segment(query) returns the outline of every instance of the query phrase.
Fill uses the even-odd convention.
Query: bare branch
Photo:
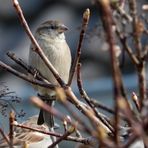
[[[66,131],[63,135],[64,136],[62,136],[49,146],[48,148],[53,148],[54,147],[63,140],[64,140],[76,130],[74,129],[76,128],[72,127]]]
[[[13,126],[15,116],[13,110],[11,113],[10,111],[9,121],[9,125],[10,131],[9,135],[10,143],[10,148],[13,148],[13,141],[14,137],[14,133],[13,129],[14,131]]]
[[[8,57],[9,57],[19,65],[26,70],[28,71],[26,72],[28,72],[34,76],[35,76],[35,78],[46,83],[49,83],[50,85],[50,82],[44,78],[44,76],[39,72],[35,69],[30,66],[29,66],[21,59],[16,56],[15,53],[9,52],[7,52]]]
[[[3,130],[0,128],[0,132],[2,136],[9,146],[10,147],[11,146],[10,142],[8,138],[5,134]]]
[[[90,99],[87,94],[85,90],[84,91],[82,84],[83,86],[82,82],[81,73],[80,68],[81,70],[81,65],[82,64],[78,63],[77,68],[77,82],[78,88],[82,98],[85,100],[92,110],[96,116],[97,118],[98,116],[98,120],[99,118],[101,122],[102,120],[102,123],[108,127],[113,134],[114,132],[113,127],[108,123],[104,117],[102,117],[100,113],[98,113],[97,109],[95,107],[91,102]]]
[[[1,61],[0,62],[0,67],[9,72],[20,78],[22,78],[22,79],[27,81],[33,84],[34,84],[44,87],[52,89],[55,89],[56,86],[52,84],[48,84],[38,80],[34,79],[36,78],[27,77],[29,76],[25,74],[18,71],[14,69],[10,66],[6,64]]]
[[[88,9],[86,9],[83,15],[82,26],[80,34],[78,46],[75,57],[74,62],[72,66],[72,67],[68,83],[69,87],[71,85],[73,78],[74,75],[77,68],[77,65],[80,59],[81,53],[81,48],[83,40],[87,27],[89,20],[90,14],[90,10]]]

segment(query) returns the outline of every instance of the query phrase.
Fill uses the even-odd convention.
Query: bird
[[[55,20],[48,20],[39,25],[37,29],[35,34],[35,38],[48,59],[57,71],[62,79],[65,83],[68,83],[69,75],[71,67],[71,54],[70,49],[67,43],[65,38],[65,34],[64,34],[68,29],[64,24],[59,21]],[[36,69],[38,72],[52,84],[57,85],[59,85],[57,81],[51,72],[45,64],[41,58],[35,51],[34,49],[37,48],[32,44],[31,43],[29,54],[29,65]],[[33,87],[40,93],[41,98],[45,98],[47,99],[43,99],[49,106],[53,106],[53,103],[56,97],[56,93],[53,90],[41,87],[37,85]],[[53,116],[47,112],[40,109],[39,117],[37,123],[37,124],[41,125],[45,122],[50,128],[54,127],[54,123]]]
[[[35,131],[34,131],[27,129],[15,126],[14,125],[14,130],[13,135],[14,133],[13,142],[13,147],[16,148],[21,148],[26,146],[28,148],[46,148],[52,144],[52,139],[50,135],[45,134]],[[38,117],[37,115],[34,115],[27,120],[19,124],[25,126],[37,129],[45,132],[49,132],[49,129],[47,125],[46,124],[38,125],[36,124]],[[4,138],[0,139],[0,148],[9,148],[9,146],[7,142],[6,142]],[[14,121],[14,124],[16,125],[19,123],[16,121]],[[9,136],[8,137],[9,139]]]

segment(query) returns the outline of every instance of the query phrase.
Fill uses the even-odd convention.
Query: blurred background
[[[70,30],[66,33],[66,38],[71,50],[73,57],[77,47],[79,35],[82,19],[82,14],[86,8],[90,8],[91,14],[90,20],[87,31],[82,48],[82,54],[81,58],[82,66],[82,76],[84,83],[84,87],[90,96],[95,98],[100,101],[109,106],[112,106],[112,87],[111,70],[110,59],[107,51],[104,49],[106,44],[105,39],[101,36],[102,29],[101,27],[97,27],[100,22],[99,13],[96,6],[93,3],[93,1],[79,0],[26,0],[19,0],[20,4],[22,8],[26,19],[32,31],[35,32],[36,27],[41,23],[46,20],[59,20],[65,24]],[[27,63],[28,61],[28,57],[30,42],[19,21],[11,0],[0,0],[0,60],[9,64],[18,70],[22,70],[12,61],[6,56],[7,51],[12,51],[16,53],[16,55],[22,59]],[[24,120],[30,116],[38,113],[38,109],[33,106],[29,103],[29,99],[31,95],[36,95],[36,91],[32,89],[30,84],[16,77],[11,74],[0,69],[0,83],[3,82],[9,87],[9,90],[14,92],[18,97],[22,98],[22,102],[16,105],[16,110],[20,111],[22,108],[26,113],[25,117],[20,118],[19,120]],[[134,67],[126,54],[122,70],[127,93],[131,95],[132,91],[136,91],[137,87],[137,79]],[[7,119],[0,115],[1,121],[0,119],[0,124],[4,129],[7,124]],[[148,0],[142,0],[138,2],[138,11],[141,12],[141,8],[142,4],[148,4]],[[75,80],[72,85],[74,91],[78,96],[78,91]],[[143,44],[148,44],[148,40],[145,36],[142,40]],[[62,107],[57,104],[58,108],[59,109],[66,113],[66,112]],[[148,18],[148,13],[146,12],[143,14]],[[65,145],[62,141],[61,146]],[[119,58],[122,59],[122,56]]]

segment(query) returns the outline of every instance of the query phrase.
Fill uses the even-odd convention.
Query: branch
[[[102,123],[108,127],[113,134],[114,132],[113,127],[108,123],[104,117],[102,117],[100,113],[98,113],[97,109],[95,107],[91,102],[89,97],[88,96],[86,92],[83,88],[82,80],[81,75],[81,70],[80,72],[81,66],[80,62],[79,64],[78,62],[77,69],[77,82],[78,88],[82,98],[84,99],[91,108],[95,114],[97,118],[98,117],[102,122]]]
[[[117,35],[118,35],[119,38],[124,50],[127,52],[134,65],[138,65],[139,64],[139,60],[133,52],[131,48],[129,47],[127,43],[127,39],[125,35],[124,34],[123,32],[122,34],[118,26],[117,27],[117,23],[114,21],[116,27],[116,31],[115,29]]]
[[[59,98],[59,99],[62,104],[72,116],[74,119],[82,125],[83,130],[90,134],[93,134],[92,131],[88,126],[84,120],[83,122],[83,119],[79,116],[78,115],[71,107],[68,101],[66,100],[69,98],[66,98],[66,93],[65,95],[64,89],[60,88],[57,88],[56,90],[57,98]],[[71,103],[73,104],[72,101]]]
[[[8,138],[5,134],[1,128],[0,127],[0,132],[2,136],[9,146],[10,148],[11,146],[10,142]]]
[[[54,132],[49,131],[47,132],[34,128],[23,125],[15,122],[14,124],[13,122],[13,126],[19,127],[22,128],[27,129],[41,133],[51,136],[59,137],[59,138],[63,136],[62,134]],[[91,144],[95,142],[94,138],[90,137],[86,138],[78,137],[80,138],[77,137],[69,136],[64,139],[65,140],[70,141],[77,142],[85,144]],[[7,137],[8,143],[9,141]],[[1,129],[0,131],[1,133]]]
[[[14,130],[13,132],[14,128],[13,130],[14,117],[15,116],[13,110],[11,113],[10,111],[9,122],[9,127],[10,131],[9,135],[10,143],[10,148],[13,148],[13,144],[14,134]]]
[[[82,26],[80,34],[78,46],[74,61],[74,63],[73,63],[69,79],[68,84],[70,86],[72,82],[73,78],[74,75],[77,68],[77,65],[80,59],[81,52],[81,48],[83,40],[87,27],[89,20],[90,14],[90,10],[88,9],[87,8],[83,14]]]
[[[69,128],[65,133],[66,134],[64,134],[58,139],[56,140],[58,141],[56,141],[49,146],[48,148],[53,148],[54,147],[63,140],[64,140],[75,131],[75,128],[73,127]]]
[[[52,84],[48,84],[41,81],[37,80],[34,78],[29,77],[29,76],[14,69],[10,66],[6,64],[1,61],[0,62],[0,67],[9,72],[20,78],[33,84],[38,85],[43,87],[53,89],[51,90],[55,89],[56,86]]]
[[[35,69],[30,66],[29,66],[21,59],[16,56],[15,53],[11,52],[8,52],[7,55],[9,57],[16,63],[26,70],[28,71],[26,72],[28,72],[34,76],[35,76],[35,78],[46,83],[51,83],[49,81],[44,78],[45,77],[40,74],[42,73],[40,73]]]
[[[75,127],[76,127],[77,124],[74,122],[73,122],[66,116],[54,108],[50,106],[45,103],[39,98],[34,96],[35,97],[31,97],[31,99],[32,103],[39,107],[40,108],[41,108],[46,111],[52,114],[62,121],[64,121],[64,120],[68,123]]]

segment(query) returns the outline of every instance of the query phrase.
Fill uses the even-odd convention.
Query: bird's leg
[[[39,124],[39,125],[44,123],[45,122],[48,126],[50,131],[53,132],[54,132],[54,127],[55,129],[54,123],[54,119],[53,115],[48,112],[44,111],[41,109],[40,110],[40,111],[37,124]],[[46,103],[50,106],[53,106],[56,99],[56,96],[42,95],[38,94],[39,97]],[[55,142],[56,141],[56,137],[52,136],[51,137],[52,141]],[[58,145],[56,145],[55,148],[58,148]]]

